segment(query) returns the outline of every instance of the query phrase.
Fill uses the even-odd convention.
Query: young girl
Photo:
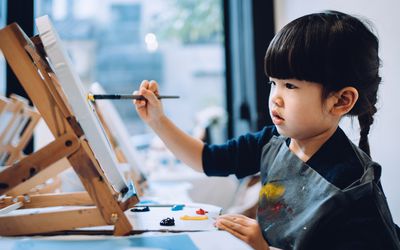
[[[270,79],[271,90],[269,100],[270,113],[274,126],[268,126],[256,133],[249,133],[220,145],[208,145],[187,135],[179,129],[164,115],[161,103],[157,98],[158,88],[156,81],[143,81],[137,94],[145,95],[146,101],[134,101],[139,115],[158,135],[175,155],[189,166],[210,176],[225,176],[233,174],[240,178],[260,172],[263,187],[260,192],[257,221],[241,215],[221,215],[216,222],[216,226],[231,233],[257,249],[273,249],[269,246],[285,249],[395,249],[399,246],[393,223],[385,200],[373,195],[383,197],[379,181],[380,167],[369,158],[368,134],[376,110],[377,92],[381,79],[379,75],[378,39],[359,19],[335,10],[299,17],[280,30],[269,45],[265,58],[265,70]],[[338,124],[344,115],[358,116],[361,130],[359,148],[351,143]]]

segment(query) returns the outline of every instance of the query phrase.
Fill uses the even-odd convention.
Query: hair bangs
[[[265,58],[265,72],[268,77],[272,77],[280,79],[295,79],[321,83],[325,80],[325,73],[326,65],[328,41],[327,37],[324,37],[320,34],[326,34],[330,32],[318,32],[324,27],[310,17],[294,21],[285,26],[274,38],[271,42],[267,50]]]

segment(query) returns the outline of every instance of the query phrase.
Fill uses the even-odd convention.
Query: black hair
[[[267,50],[265,58],[265,71],[267,76],[285,80],[291,78],[319,83],[323,85],[323,97],[325,98],[332,92],[337,91],[350,85],[358,90],[359,97],[353,108],[347,115],[358,116],[360,127],[360,136],[359,147],[370,156],[368,137],[370,127],[374,120],[373,116],[376,112],[377,92],[381,79],[379,75],[380,60],[378,56],[378,39],[367,26],[368,25],[357,18],[347,14],[336,11],[326,11],[301,17],[289,23],[278,32],[271,42]]]

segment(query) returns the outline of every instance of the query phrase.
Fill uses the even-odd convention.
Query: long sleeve
[[[260,164],[262,148],[270,139],[274,135],[278,135],[275,126],[269,126],[264,128],[260,131],[255,133],[249,133],[228,141],[224,144],[218,145],[211,145],[205,144],[202,154],[203,168],[207,176],[226,176],[234,173],[239,178],[257,173],[260,169]]]

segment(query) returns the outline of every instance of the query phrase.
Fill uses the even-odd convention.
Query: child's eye
[[[294,85],[290,83],[285,83],[285,87],[289,89],[295,89],[298,88]]]

